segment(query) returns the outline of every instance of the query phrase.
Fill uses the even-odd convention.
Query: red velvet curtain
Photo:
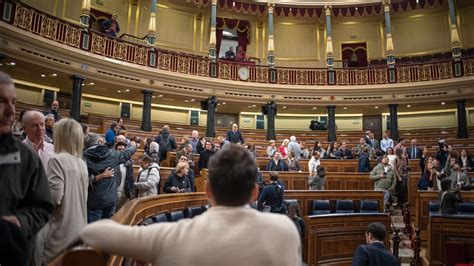
[[[351,67],[365,67],[368,65],[367,56],[367,44],[365,43],[351,43],[347,44],[341,44],[342,58],[344,60],[348,62],[348,66]]]
[[[237,32],[237,37],[239,46],[242,46],[243,50],[246,51],[247,46],[249,43],[249,32],[250,25],[249,21],[237,20],[239,19],[219,18],[219,16],[216,20],[217,25],[216,26],[216,43],[217,55],[219,55],[221,43],[222,41],[223,31],[225,27],[233,30],[234,28]]]

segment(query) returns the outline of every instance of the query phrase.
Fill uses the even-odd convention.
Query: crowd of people
[[[15,265],[26,265],[30,258],[37,265],[46,264],[81,235],[84,242],[102,250],[125,255],[136,254],[151,262],[168,263],[168,256],[159,256],[164,253],[175,254],[175,248],[189,242],[163,231],[189,236],[202,240],[201,233],[197,234],[189,230],[190,226],[203,228],[202,235],[211,235],[227,228],[233,228],[232,241],[254,243],[258,235],[242,239],[241,234],[250,230],[248,226],[262,225],[261,237],[267,241],[273,226],[283,234],[271,234],[290,264],[301,260],[301,242],[305,226],[298,205],[286,205],[284,198],[285,184],[277,177],[280,171],[302,172],[301,160],[308,159],[308,183],[311,190],[324,190],[326,171],[321,159],[358,159],[358,172],[365,172],[374,183],[375,190],[384,191],[384,203],[389,203],[395,194],[399,205],[407,201],[407,182],[410,171],[408,159],[420,159],[420,166],[423,172],[419,185],[420,189],[439,190],[442,213],[453,213],[457,202],[463,201],[459,189],[470,189],[470,179],[465,172],[473,170],[474,164],[465,148],[457,155],[446,142],[440,142],[436,156],[429,156],[426,148],[418,147],[415,138],[408,147],[403,138],[395,145],[386,132],[379,142],[372,132],[366,132],[354,149],[349,149],[346,142],[332,142],[325,150],[320,141],[316,141],[311,151],[304,142],[298,142],[296,136],[291,136],[278,147],[272,139],[266,150],[269,160],[265,170],[270,172],[268,182],[262,181],[262,174],[256,163],[258,155],[254,145],[247,144],[236,123],[224,136],[218,136],[216,140],[200,137],[198,130],[193,130],[190,137],[178,143],[166,124],[155,138],[140,139],[136,137],[129,137],[122,118],[111,124],[104,136],[89,132],[89,127],[68,118],[61,118],[58,101],[52,101],[50,109],[43,113],[35,110],[21,111],[18,120],[14,122],[16,94],[12,80],[6,74],[0,73],[1,116],[0,121],[0,196],[0,230],[8,230],[11,237],[1,241],[14,241],[19,246],[11,245],[12,253],[22,255],[12,257]],[[199,153],[198,169],[209,169],[209,182],[206,188],[210,203],[214,206],[206,216],[188,222],[189,227],[166,224],[150,229],[144,227],[126,228],[107,219],[132,198],[153,196],[161,193],[186,193],[196,191],[194,174],[195,164],[192,157]],[[176,151],[176,166],[164,183],[160,175],[160,163],[166,159],[170,151]],[[246,208],[234,208],[245,205],[255,199],[255,208],[279,215],[253,214]],[[368,243],[380,241],[380,226],[368,229]],[[164,248],[160,253],[142,245],[141,237],[150,238],[154,246]],[[253,251],[265,263],[272,263],[272,256],[260,256],[269,250],[257,248]],[[117,237],[123,237],[137,243],[131,248],[124,249]],[[144,143],[144,153],[136,163],[132,158],[140,144]],[[188,254],[180,260],[185,264],[194,257]],[[357,249],[355,260],[359,260],[365,251]],[[133,165],[139,164],[138,174],[134,176]],[[222,219],[223,215],[234,215],[237,219]],[[216,223],[216,227],[206,228],[208,221]],[[376,166],[371,170],[370,160],[377,160]]]

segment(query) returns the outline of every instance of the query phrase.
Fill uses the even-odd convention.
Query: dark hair
[[[368,147],[364,147],[362,150],[363,153],[368,153],[369,152],[369,148]]]
[[[124,146],[126,148],[127,147],[126,143],[125,143],[121,141],[120,141],[116,143],[115,143],[114,147],[116,150],[118,146]]]
[[[116,126],[117,128],[117,123],[113,122],[114,123],[111,123],[110,129],[112,129],[113,130]]]
[[[382,241],[385,239],[386,233],[386,228],[382,223],[378,222],[374,222],[374,223],[369,224],[366,231],[372,235],[372,237],[376,239],[377,240]]]
[[[240,206],[244,205],[250,201],[251,197],[256,181],[257,166],[255,161],[245,148],[229,143],[227,148],[220,151],[210,158],[208,177],[211,191],[217,204],[225,206]]]
[[[273,181],[277,181],[278,179],[278,177],[279,175],[277,171],[270,171],[269,174],[270,180]]]
[[[143,161],[150,163],[151,161],[151,157],[145,154],[146,155],[144,155],[139,158],[142,162]]]
[[[81,123],[81,124],[83,131],[84,136],[85,135],[88,128],[89,128],[88,124],[84,123]],[[22,118],[22,115],[21,116]]]
[[[448,178],[445,178],[441,180],[441,190],[444,191],[448,190],[451,186],[452,180]]]

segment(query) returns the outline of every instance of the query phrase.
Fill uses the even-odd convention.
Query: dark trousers
[[[408,178],[406,177],[402,177],[402,181],[397,180],[396,188],[397,192],[398,202],[398,206],[402,207],[404,202],[406,202],[407,194],[407,188]]]

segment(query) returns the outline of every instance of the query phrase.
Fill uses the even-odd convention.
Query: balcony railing
[[[145,38],[140,38],[125,34],[118,38],[111,37],[96,31],[83,29],[80,25],[67,22],[18,2],[3,1],[0,7],[2,18],[1,23],[8,23],[18,28],[71,47],[118,60],[153,68],[190,75],[210,77],[210,59],[201,56],[176,52],[147,46]],[[276,67],[276,84],[317,86],[332,85],[350,86],[363,85],[372,85],[429,81],[447,79],[463,76],[474,76],[474,58],[463,58],[460,63],[448,60],[396,66],[393,79],[389,79],[389,71],[387,66],[381,66],[361,68],[335,68],[334,73],[334,83],[329,83],[329,71],[324,68],[298,68]],[[249,69],[249,78],[244,82],[263,83],[270,83],[269,67],[265,66],[228,61],[219,61],[217,78],[226,80],[241,81],[238,74],[239,69],[244,65]],[[456,63],[459,68],[456,73]]]

